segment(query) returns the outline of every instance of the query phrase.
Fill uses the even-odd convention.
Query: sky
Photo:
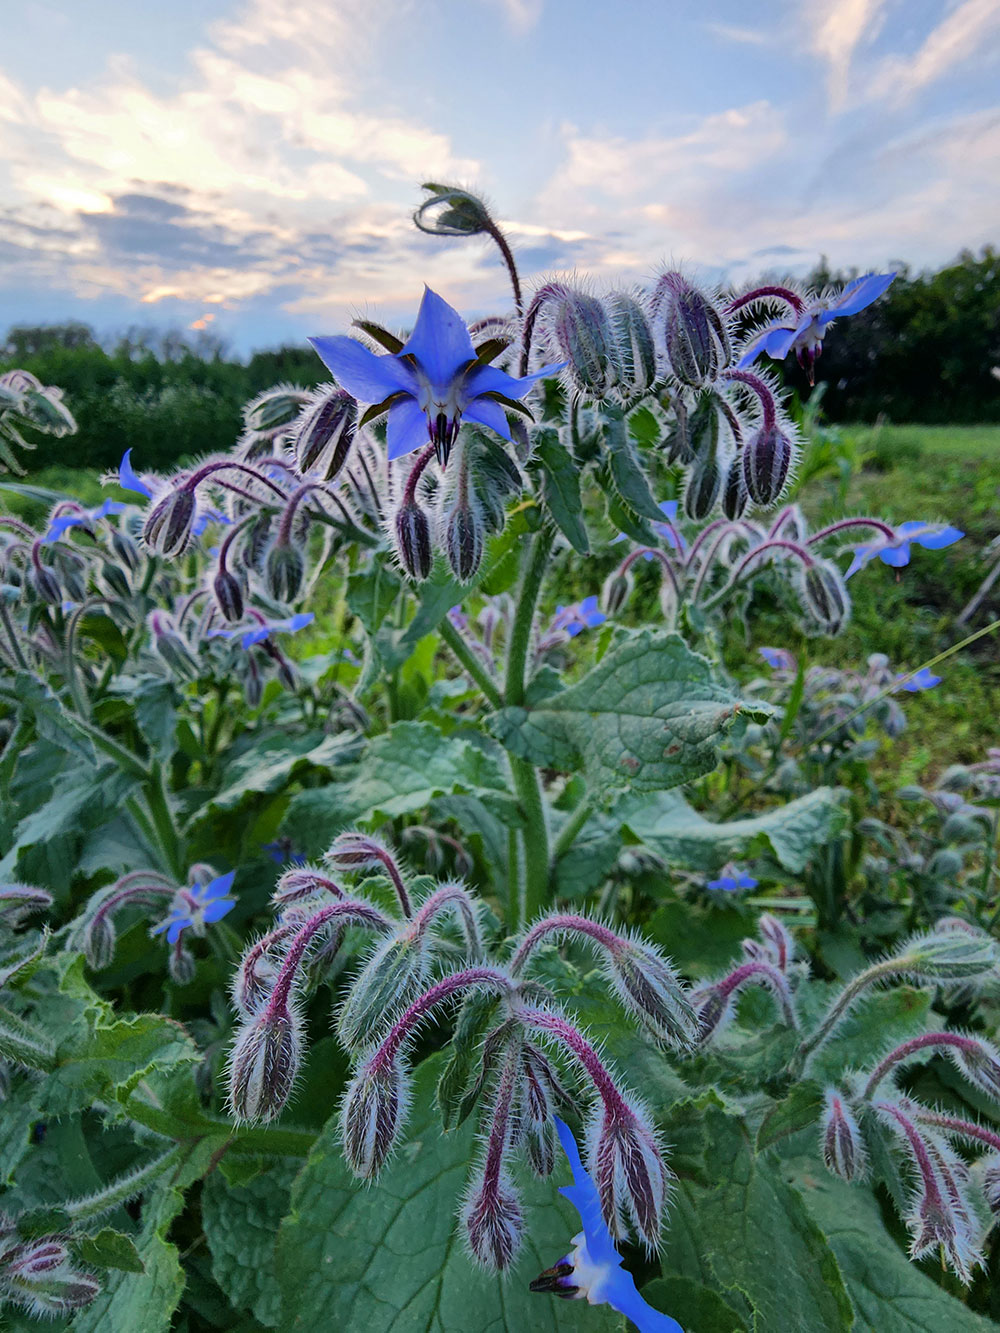
[[[423,237],[410,222],[424,180],[460,183],[483,193],[507,232],[527,285],[558,274],[586,275],[598,290],[649,283],[668,264],[710,281],[746,282],[764,272],[804,275],[823,254],[834,268],[938,267],[966,248],[1000,243],[1000,0],[628,0],[615,10],[603,0],[182,0],[145,5],[123,0],[17,0],[0,0],[9,10],[0,52],[0,325],[84,320],[105,336],[135,324],[211,331],[239,354],[341,329],[359,313],[401,328],[411,324],[425,281],[471,319],[511,307],[505,276],[488,242]]]

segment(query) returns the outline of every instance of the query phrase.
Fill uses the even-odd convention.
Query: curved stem
[[[484,228],[499,248],[511,280],[515,304],[518,315],[522,314],[523,307],[521,287],[519,277],[514,258],[505,237],[500,229],[492,221]]]
[[[494,709],[499,709],[504,703],[499,689],[487,672],[485,666],[479,661],[461,633],[446,616],[440,623],[439,632],[443,641],[453,653],[469,676],[473,679]]]
[[[557,836],[552,851],[552,862],[554,868],[556,862],[570,849],[593,811],[594,805],[592,800],[588,795],[584,797],[570,815]]]

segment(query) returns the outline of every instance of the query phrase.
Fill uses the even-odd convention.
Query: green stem
[[[0,1009],[0,1057],[33,1069],[49,1071],[55,1068],[56,1062],[54,1047],[45,1034],[39,1031],[15,1014],[5,1009]]]
[[[451,650],[469,676],[473,679],[494,709],[498,709],[502,706],[503,700],[499,690],[482,663],[477,658],[460,632],[446,617],[440,624],[440,634],[443,641]]]
[[[26,671],[30,669],[20,644],[10,615],[2,595],[0,595],[0,618],[13,655],[19,668]]]
[[[593,802],[589,796],[585,796],[572,812],[562,827],[554,843],[552,851],[552,858],[553,866],[570,848],[585,825],[593,810]]]
[[[516,931],[543,909],[548,893],[549,869],[548,834],[543,794],[537,770],[527,760],[511,755],[510,764],[514,784],[525,818],[525,825],[521,832],[522,853],[511,888],[508,907],[511,928]],[[536,605],[554,539],[554,530],[543,526],[534,536],[524,567],[509,643],[503,701],[509,706],[522,705],[525,694],[527,660]]]
[[[66,1202],[60,1206],[74,1225],[98,1217],[146,1190],[150,1184],[181,1159],[185,1151],[185,1144],[173,1144],[166,1151],[142,1166],[123,1175],[89,1196]]]
[[[145,786],[146,802],[164,859],[171,874],[180,885],[184,883],[187,869],[184,860],[182,841],[173,816],[162,767],[159,762],[154,760],[149,780]]]
[[[797,1060],[801,1068],[810,1054],[826,1041],[848,1010],[867,987],[887,976],[897,975],[906,971],[910,959],[896,957],[885,960],[870,967],[854,978],[842,991],[830,1007],[822,1022],[801,1045],[797,1053]]]

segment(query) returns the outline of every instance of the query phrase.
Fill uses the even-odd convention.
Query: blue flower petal
[[[646,1302],[637,1289],[632,1275],[620,1267],[608,1280],[602,1289],[605,1294],[605,1302],[632,1322],[641,1333],[684,1333],[682,1326],[674,1319],[657,1311]]]
[[[477,396],[466,408],[463,414],[466,419],[488,427],[507,440],[511,439],[510,429],[505,412],[501,405],[492,400]]]
[[[167,932],[167,939],[169,944],[173,945],[177,943],[183,930],[188,926],[192,924],[190,920],[180,916],[176,916],[169,924]]]
[[[301,612],[293,615],[287,623],[287,629],[291,632],[297,632],[312,623],[315,618],[315,613],[309,612]]]
[[[897,545],[888,546],[878,552],[879,559],[888,566],[895,568],[905,567],[910,562],[910,547],[908,541]]]
[[[559,1117],[554,1117],[556,1127],[560,1142],[570,1164],[574,1180],[574,1185],[560,1188],[559,1192],[571,1202],[580,1214],[589,1254],[596,1263],[618,1265],[621,1260],[604,1218],[597,1188],[584,1167],[574,1138],[567,1125]]]
[[[413,355],[433,386],[445,386],[452,380],[459,369],[475,359],[476,355],[465,321],[451,306],[429,288],[425,287],[415,326],[399,355]]]
[[[377,356],[355,339],[341,335],[329,337],[315,337],[308,339],[320,357],[341,385],[358,400],[375,404],[398,392],[415,393],[418,384],[413,369],[394,355]]]
[[[915,535],[910,539],[925,549],[942,549],[954,543],[964,537],[964,532],[948,525],[939,531],[927,533],[923,535]]]
[[[119,469],[119,484],[122,488],[142,495],[151,499],[153,492],[147,485],[133,470],[131,463],[132,447],[125,451]]]
[[[391,461],[407,455],[428,441],[427,417],[412,396],[393,403],[389,410],[387,428],[388,459]]]
[[[871,304],[885,292],[896,276],[894,272],[887,274],[868,274],[852,281],[829,306],[827,311],[819,317],[822,323],[829,323],[832,319],[857,313]]]
[[[206,904],[203,911],[202,916],[205,923],[214,923],[226,915],[236,905],[234,900],[216,899]]]
[[[799,333],[799,327],[789,328],[782,326],[776,326],[769,331],[763,341],[763,349],[773,360],[783,360],[789,353]]]
[[[235,870],[216,878],[207,885],[203,894],[203,901],[207,901],[227,895],[232,887],[235,877]]]
[[[487,365],[478,367],[468,375],[465,385],[467,393],[474,397],[489,392],[498,393],[518,401],[524,397],[537,382],[556,373],[565,367],[566,362],[548,365],[537,371],[520,378],[513,377],[495,366]]]

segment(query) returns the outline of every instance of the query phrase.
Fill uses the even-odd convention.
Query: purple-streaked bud
[[[13,927],[19,925],[31,914],[40,911],[47,911],[53,904],[53,896],[46,890],[31,885],[9,882],[0,885],[0,918]]]
[[[795,953],[795,942],[785,925],[776,917],[769,913],[762,913],[758,921],[758,931],[764,943],[768,959],[782,972],[787,972]]]
[[[743,474],[742,455],[736,455],[728,463],[722,488],[722,511],[729,520],[736,520],[742,517],[749,504],[749,496]]]
[[[251,654],[244,658],[244,669],[243,686],[245,698],[249,708],[254,709],[260,705],[263,691],[263,679],[255,655]]]
[[[272,1004],[252,1020],[245,1023],[238,1029],[229,1061],[229,1108],[238,1120],[271,1120],[282,1110],[290,1095],[300,1066],[301,1048],[300,1020],[294,1008],[282,1004],[276,1008]]]
[[[153,643],[155,650],[163,659],[171,669],[183,677],[195,677],[199,671],[198,663],[185,639],[178,633],[170,618],[155,610],[149,615],[148,622],[153,635]]]
[[[787,977],[769,962],[758,959],[752,959],[742,964],[718,982],[701,988],[691,996],[700,1024],[700,1041],[704,1042],[717,1033],[731,1014],[735,998],[747,984],[763,984],[770,989],[781,1010],[783,1020],[789,1027],[798,1028],[798,1020],[793,998]]]
[[[188,985],[194,980],[197,968],[194,956],[188,948],[181,936],[171,948],[168,954],[168,972],[172,981],[177,985],[182,986]]]
[[[548,342],[556,358],[567,363],[567,373],[575,388],[584,396],[591,399],[604,399],[615,386],[617,375],[615,363],[615,338],[608,315],[601,301],[582,292],[563,288],[561,295],[550,298],[545,308],[545,328]]]
[[[867,1167],[867,1156],[859,1127],[853,1113],[841,1094],[835,1088],[827,1088],[825,1094],[825,1109],[822,1122],[821,1146],[824,1163],[830,1171],[845,1180],[850,1181],[863,1177]]]
[[[318,470],[327,482],[334,479],[346,461],[356,434],[358,409],[355,399],[343,389],[331,389],[320,394],[312,405],[304,409],[297,423],[294,444],[296,461],[302,475]]]
[[[382,842],[374,836],[352,830],[339,833],[324,859],[332,865],[344,869],[383,869],[392,881],[404,915],[408,917],[412,915],[408,892],[405,887],[399,867],[395,859]]]
[[[404,571],[412,578],[422,581],[429,577],[433,561],[429,521],[425,512],[413,499],[400,505],[394,517],[393,524],[396,551]]]
[[[644,1112],[633,1107],[623,1105],[615,1111],[605,1103],[594,1142],[592,1175],[601,1197],[605,1219],[613,1235],[620,1239],[624,1238],[628,1221],[633,1224],[642,1243],[652,1252],[658,1248],[670,1174],[664,1162],[655,1133]]]
[[[684,1048],[698,1040],[700,1029],[699,1020],[683,989],[678,976],[667,960],[649,945],[625,938],[607,952],[608,971],[616,993],[624,1006],[656,1039],[667,1044]]]
[[[239,580],[229,569],[220,567],[215,576],[213,586],[215,597],[223,616],[230,622],[236,622],[242,619],[244,608],[243,591]]]
[[[552,1066],[545,1054],[534,1044],[525,1041],[521,1050],[520,1125],[524,1150],[534,1173],[541,1178],[548,1177],[554,1169],[556,1140],[553,1116],[553,1093],[558,1086]]]
[[[462,583],[469,583],[479,569],[485,548],[485,528],[477,504],[461,500],[449,513],[446,520],[444,545],[449,564],[457,579]]]
[[[769,507],[777,502],[787,483],[795,452],[790,435],[775,421],[763,425],[742,450],[743,477],[749,497],[760,507]]]
[[[806,610],[828,634],[837,634],[850,616],[851,602],[842,576],[837,568],[827,561],[815,561],[802,570],[802,598]]]
[[[634,586],[634,580],[630,569],[620,569],[612,573],[605,581],[601,593],[601,605],[607,616],[614,616],[618,614],[631,596]]]
[[[605,306],[610,325],[612,349],[617,373],[617,389],[624,399],[640,397],[651,388],[657,377],[655,343],[648,319],[639,302],[626,292],[615,292],[606,299]]]
[[[69,1253],[64,1244],[51,1236],[19,1247],[9,1262],[9,1271],[18,1276],[28,1278],[46,1275],[69,1261]]]
[[[35,588],[40,598],[50,605],[60,605],[64,599],[64,594],[58,579],[50,566],[35,561],[32,565],[32,577]]]
[[[407,1114],[409,1102],[409,1085],[397,1059],[382,1059],[377,1055],[360,1066],[346,1091],[341,1111],[341,1122],[344,1151],[349,1167],[357,1177],[368,1179],[377,1175],[388,1159]]]
[[[518,1196],[507,1173],[501,1170],[495,1177],[484,1173],[476,1180],[463,1208],[462,1218],[473,1257],[489,1270],[503,1272],[509,1268],[520,1247],[523,1228],[523,1218]]]
[[[661,338],[671,373],[683,384],[697,388],[710,383],[731,358],[729,339],[723,319],[713,303],[677,272],[668,272],[661,277],[652,294],[651,306],[654,328]]]
[[[299,594],[305,571],[305,561],[302,553],[296,546],[289,542],[276,541],[268,553],[265,568],[265,579],[269,595],[279,601],[287,604],[293,602]]]
[[[686,515],[694,521],[702,522],[710,515],[718,500],[721,487],[721,473],[715,453],[697,454],[686,477],[683,501]]]
[[[143,531],[143,539],[150,548],[167,557],[181,554],[187,547],[191,538],[196,515],[196,499],[194,489],[182,484],[179,488],[169,491],[153,506],[146,519]]]
[[[948,1053],[962,1074],[982,1092],[995,1103],[1000,1103],[1000,1056],[994,1046],[983,1038],[967,1038],[960,1043],[949,1044]]]
[[[342,899],[346,896],[339,885],[314,867],[306,865],[292,867],[284,872],[278,880],[271,898],[272,903],[280,911],[289,906],[315,897],[329,894],[335,899]]]
[[[83,946],[88,964],[93,970],[100,970],[110,965],[115,951],[117,939],[116,929],[109,913],[97,913],[88,922],[83,935]]]
[[[410,930],[400,935],[386,939],[379,944],[360,973],[350,987],[340,1012],[337,1028],[339,1038],[349,1050],[378,1038],[393,1020],[421,991],[429,974],[429,958],[420,938]]]

